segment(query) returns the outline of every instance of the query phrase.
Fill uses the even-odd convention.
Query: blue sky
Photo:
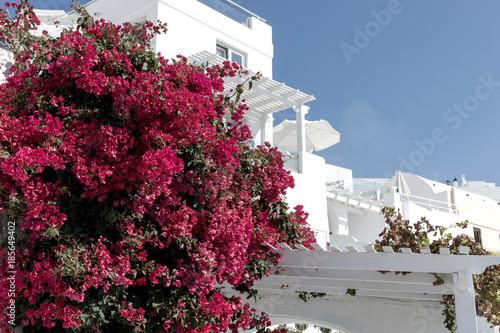
[[[272,26],[275,50],[273,78],[314,96],[318,99],[310,104],[309,120],[326,119],[342,134],[340,143],[320,153],[329,163],[353,169],[354,177],[384,177],[400,167],[404,171],[411,171],[427,178],[443,181],[465,174],[468,180],[484,180],[500,184],[500,38],[500,2],[487,0],[479,2],[450,0],[354,1],[244,0],[239,3],[264,18]]]
[[[483,180],[500,184],[500,19],[500,2],[496,0],[485,0],[478,2],[459,0],[388,0],[352,1],[254,0],[233,0],[266,20],[273,27],[274,55],[273,79],[317,97],[310,104],[309,120],[326,119],[341,133],[341,143],[319,153],[329,163],[353,169],[354,177],[389,177],[398,168],[443,182],[465,174],[468,180]],[[70,5],[70,0],[40,0],[32,2],[36,8],[65,9]],[[274,117],[276,124],[286,117],[294,116],[292,111]]]

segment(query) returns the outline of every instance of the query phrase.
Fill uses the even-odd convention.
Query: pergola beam
[[[360,289],[355,291],[355,297],[375,297],[379,298],[379,301],[383,299],[389,299],[410,302],[415,300],[431,302],[442,302],[442,295],[438,294],[434,294],[388,290],[374,290]],[[326,293],[326,297],[343,295],[347,294],[347,288],[333,287],[313,286],[294,288],[289,287],[285,290],[280,290],[271,285],[267,286],[264,284],[256,284],[255,287],[259,290],[259,294],[263,295],[282,296],[287,295],[292,296],[298,292],[321,293]]]
[[[334,192],[326,192],[326,196],[329,201],[338,206],[344,208],[351,208],[351,212],[362,215],[369,211],[380,212],[381,210],[380,204],[374,201],[366,201],[360,198],[352,198],[348,196],[347,192],[341,192],[342,190],[337,190]]]
[[[243,99],[247,99],[247,103],[251,109],[254,97],[258,99],[264,96],[269,97],[269,109],[264,105],[260,107],[264,109],[263,113],[267,113],[276,112],[304,104],[315,99],[315,97],[304,93],[298,90],[287,86],[283,83],[278,82],[266,77],[264,77],[254,83],[250,91],[247,83],[242,96]],[[207,51],[203,51],[189,57],[189,60],[199,64],[220,65],[226,60]],[[237,85],[244,84],[247,78],[251,77],[255,73],[249,72],[249,74],[242,76],[228,77],[224,78],[225,82],[226,94],[231,89],[235,89]],[[282,104],[279,106],[275,104],[280,103]]]
[[[256,282],[255,287],[268,289],[279,288],[284,285],[292,286],[295,290],[308,291],[320,291],[322,288],[327,294],[329,289],[335,289],[340,288],[344,292],[348,289],[354,289],[358,291],[377,291],[414,293],[425,294],[450,295],[454,294],[454,288],[453,284],[444,284],[435,286],[431,283],[427,284],[423,284],[409,283],[405,284],[399,283],[394,283],[390,280],[386,281],[355,281],[339,279],[318,279],[312,278],[282,277],[278,276],[271,276],[267,278],[262,282]]]
[[[345,269],[395,271],[420,272],[449,273],[455,273],[459,267],[466,267],[470,270],[471,274],[481,274],[487,266],[500,264],[500,257],[490,256],[431,255],[392,253],[358,253],[348,252],[314,251],[318,254],[312,258],[310,253],[305,251],[288,251],[275,250],[284,254],[279,264],[286,267],[320,268],[325,269]]]
[[[356,281],[387,282],[398,284],[431,284],[436,281],[435,277],[427,273],[415,272],[398,272],[398,275],[394,272],[384,272],[360,270],[330,269],[300,268],[296,267],[283,267],[275,277],[304,277],[308,279],[335,279]],[[440,276],[445,284],[453,286],[453,277],[450,275]]]
[[[293,96],[286,97],[274,91],[283,87],[285,85],[279,84],[277,89],[273,90],[277,86],[273,86],[267,89],[263,87],[265,83],[262,84],[254,84],[251,90],[245,89],[250,92],[254,91],[268,97],[272,100],[279,101],[285,104],[284,109],[292,107],[297,107],[301,104],[305,103],[309,101],[314,100],[314,96],[305,96],[298,100],[291,98]],[[230,84],[229,88],[235,88],[237,84],[241,84],[245,81],[238,77],[229,77],[225,78],[225,82]],[[242,96],[242,98],[246,98],[245,93]],[[234,86],[230,85],[233,84]]]

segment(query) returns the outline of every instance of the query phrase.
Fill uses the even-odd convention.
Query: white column
[[[472,275],[469,270],[460,270],[458,273],[454,273],[454,285],[455,305],[456,319],[457,333],[477,333],[476,312],[474,292],[473,281]]]
[[[267,141],[268,142],[272,145],[273,145],[273,121],[274,119],[272,114],[267,114],[266,116],[265,114],[261,120],[261,140],[262,144]]]
[[[305,124],[305,113],[306,115],[310,107],[301,104],[297,107],[293,107],[296,112],[297,137],[297,152],[298,160],[299,166],[298,164],[299,173],[304,173],[303,166],[303,162],[304,154],[306,151],[306,147]]]
[[[348,212],[346,209],[337,206],[330,202],[331,203],[327,203],[328,217],[328,229],[331,235],[349,235]]]
[[[338,219],[338,229],[337,233],[340,235],[349,235],[348,215],[348,211],[344,209],[338,208],[336,211]]]
[[[403,213],[403,204],[401,201],[401,195],[397,192],[395,187],[391,187],[390,192],[383,193],[383,197],[386,205],[392,207],[393,207],[397,210],[399,209],[402,215]],[[404,217],[408,219],[410,217]]]

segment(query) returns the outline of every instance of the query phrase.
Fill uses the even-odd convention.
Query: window
[[[475,241],[481,245],[482,245],[481,229],[477,227],[473,227],[473,232]]]
[[[246,67],[246,57],[244,53],[235,50],[225,46],[218,44],[216,46],[216,54],[221,57],[226,59],[232,62],[234,62],[241,66]]]
[[[243,56],[235,52],[232,52],[231,55],[231,61],[234,62],[235,62],[241,66],[243,65]]]
[[[217,45],[216,48],[216,54],[221,57],[227,59],[228,59],[228,49],[219,45]]]

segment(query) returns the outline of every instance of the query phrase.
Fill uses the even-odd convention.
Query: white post
[[[458,272],[453,274],[454,280],[455,309],[456,319],[457,333],[477,333],[476,310],[472,275],[469,270],[461,270]]]
[[[386,205],[393,207],[397,210],[401,210],[401,214],[403,214],[403,205],[401,201],[401,195],[397,192],[395,187],[392,187],[390,192],[383,193],[383,197]],[[407,219],[410,217],[408,217],[402,216]]]
[[[263,145],[265,141],[269,142],[272,146],[273,144],[273,121],[274,119],[272,114],[267,114],[262,117],[261,122],[261,141]]]
[[[348,211],[344,209],[340,208],[336,208],[336,212],[338,220],[338,228],[337,233],[340,235],[349,235],[349,234]]]
[[[305,123],[305,113],[306,115],[310,107],[301,104],[297,107],[293,107],[296,112],[297,139],[297,152],[298,160],[299,166],[298,164],[299,173],[304,173],[303,166],[303,162],[304,154],[306,151],[306,146]]]

